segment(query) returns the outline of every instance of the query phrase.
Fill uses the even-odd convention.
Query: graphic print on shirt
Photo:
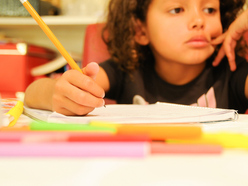
[[[214,89],[212,86],[207,93],[202,95],[199,99],[198,97],[197,103],[192,104],[192,106],[208,107],[212,108],[216,108],[216,98],[215,96]]]
[[[197,99],[197,103],[194,103],[190,105],[192,106],[196,106],[205,107],[216,108],[217,102],[216,104],[216,99],[214,91],[214,89],[215,88],[211,87],[206,94],[204,94]],[[133,98],[133,104],[136,104],[145,105],[149,104],[143,97],[139,95],[135,95]]]

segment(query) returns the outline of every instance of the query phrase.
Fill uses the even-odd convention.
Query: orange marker
[[[220,145],[194,144],[169,144],[162,142],[151,142],[151,153],[154,154],[218,154],[222,153],[223,149]]]
[[[9,132],[13,132],[11,131],[16,132],[25,132],[30,131],[30,130],[29,126],[23,126],[21,127],[2,127],[0,128],[0,132],[8,131]]]
[[[176,139],[196,139],[200,138],[202,134],[202,130],[200,126],[196,126],[181,124],[117,124],[105,121],[91,121],[90,124],[92,126],[111,127],[116,128],[118,134],[143,134],[147,135],[153,140],[157,140]]]
[[[201,127],[195,126],[188,126],[164,125],[139,125],[141,124],[134,125],[130,125],[126,124],[128,125],[122,125],[118,127],[117,128],[117,133],[122,134],[148,134],[151,139],[153,140],[157,140],[176,139],[190,139],[199,138],[202,134],[202,132]]]
[[[82,71],[73,59],[65,49],[56,37],[45,23],[36,11],[28,1],[29,0],[20,0],[20,1],[30,14],[33,17],[40,27],[48,37],[53,43],[61,54],[66,60],[71,67],[73,69],[77,70],[82,73]]]

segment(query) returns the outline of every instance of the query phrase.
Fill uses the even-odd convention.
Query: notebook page
[[[93,120],[108,121],[118,123],[162,123],[181,123],[204,122],[212,122],[228,120],[236,120],[238,115],[236,110],[228,109],[215,109],[203,107],[188,106],[175,104],[163,103],[155,103],[157,104],[143,105],[122,105],[124,104],[107,105],[105,109],[105,107],[97,108],[86,116],[65,116],[61,114],[54,112],[47,113],[46,117],[42,116],[49,122],[70,123],[77,123],[86,124]]]

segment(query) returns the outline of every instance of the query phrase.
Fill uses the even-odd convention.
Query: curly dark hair
[[[118,63],[122,69],[128,72],[131,72],[137,68],[144,60],[144,59],[148,60],[153,61],[153,55],[149,46],[142,46],[138,44],[134,41],[135,29],[135,22],[134,20],[138,19],[143,22],[145,22],[148,8],[152,0],[110,0],[108,10],[107,22],[103,30],[103,39],[105,43],[106,43],[112,59]],[[222,27],[224,32],[226,31],[232,22],[236,19],[237,15],[241,12],[246,1],[244,0],[220,0],[220,10]],[[246,46],[241,42],[244,38],[241,38],[238,43],[236,48],[236,52],[242,52]],[[219,47],[217,47],[215,53],[218,51]]]

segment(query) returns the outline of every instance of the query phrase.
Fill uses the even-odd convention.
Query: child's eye
[[[203,11],[206,13],[211,14],[215,13],[216,11],[216,9],[212,8],[205,8]]]
[[[183,8],[175,8],[169,11],[171,14],[177,14],[181,12],[183,12]]]

